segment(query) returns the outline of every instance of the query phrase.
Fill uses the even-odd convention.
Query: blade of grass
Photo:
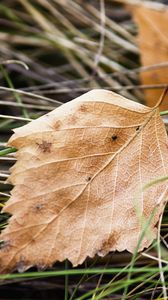
[[[7,149],[0,150],[0,156],[4,156],[8,154],[16,152],[18,150],[15,148],[5,148]]]
[[[138,251],[139,248],[148,228],[155,214],[156,210],[156,208],[154,208],[150,216],[149,220],[147,220],[145,224],[140,236],[136,247],[132,257],[131,262],[129,269],[128,276],[127,280],[129,281],[131,279],[132,271],[133,273],[133,268],[135,261]],[[121,300],[125,300],[127,295],[128,290],[128,286],[127,284],[124,290],[123,295],[121,299]]]
[[[14,88],[14,86],[5,68],[1,65],[0,64],[0,69],[5,79],[8,84],[9,88],[15,89]],[[22,104],[22,101],[20,95],[15,92],[13,92],[13,95],[16,100],[16,101],[18,104]],[[26,109],[23,106],[22,111],[23,115],[25,118],[29,118],[29,115]]]
[[[168,110],[166,111],[164,111],[160,112],[161,117],[163,115],[168,115]]]
[[[166,300],[168,299],[167,295],[166,284],[164,274],[162,263],[161,248],[160,241],[160,237],[161,225],[163,214],[160,217],[158,227],[157,243],[158,259],[158,263],[160,274],[160,278],[162,286],[163,295],[163,299]]]
[[[126,273],[131,273],[132,271],[130,268],[123,270],[123,268],[119,268],[121,267],[117,268],[113,268],[103,269],[99,268],[87,269],[73,269],[54,271],[34,272],[17,273],[13,274],[0,274],[0,280],[3,279],[23,278],[28,278],[32,277],[32,278],[37,276],[37,274],[42,277],[64,276],[67,275],[72,276],[84,274],[116,274],[119,272]],[[138,274],[139,273],[146,273],[146,274],[150,273],[152,274],[158,272],[158,267],[145,267],[141,268],[137,267],[133,267],[133,271]],[[168,265],[163,267],[164,272],[168,271]]]
[[[68,300],[69,293],[68,292],[68,286],[69,282],[68,278],[68,274],[66,274],[65,276],[65,280],[64,295],[64,300]],[[69,260],[66,260],[65,263],[65,273],[68,269],[68,264],[69,266],[68,261]]]

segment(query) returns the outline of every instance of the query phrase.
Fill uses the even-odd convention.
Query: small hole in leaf
[[[112,137],[113,142],[114,141],[118,138],[117,135],[113,134]]]
[[[139,125],[136,129],[137,132],[140,128],[140,127]]]

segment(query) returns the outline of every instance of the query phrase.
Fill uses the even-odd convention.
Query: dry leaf
[[[153,9],[142,6],[131,6],[131,10],[139,28],[138,43],[139,43],[142,65],[145,66],[149,66],[159,64],[163,65],[157,67],[141,73],[142,83],[146,85],[164,84],[168,84],[168,32],[167,28],[168,20],[168,10],[162,10],[158,11]],[[146,99],[149,106],[154,106],[157,101],[162,93],[162,89],[153,89],[145,90]],[[168,94],[160,108],[162,110],[168,110]],[[163,67],[164,63],[166,67]]]
[[[132,253],[135,249],[143,227],[142,217],[148,220],[153,210],[157,205],[157,211],[150,225],[150,234],[144,237],[139,250],[149,246],[156,235],[158,218],[163,211],[168,194],[168,187],[166,182],[158,183],[143,191],[142,186],[157,178],[168,174],[168,146],[166,132],[158,110],[149,108],[111,92],[103,90],[93,90],[45,115],[23,127],[14,130],[15,134],[11,138],[8,144],[19,149],[17,153],[17,161],[12,170],[10,181],[14,186],[10,200],[6,204],[3,211],[9,212],[12,216],[6,229],[2,231],[0,238],[3,242],[0,251],[0,272],[8,272],[15,269],[22,271],[33,265],[46,267],[51,265],[56,261],[62,261],[67,258],[75,266],[82,263],[88,256],[92,257],[96,254],[102,255],[115,250],[122,251],[126,249]]]

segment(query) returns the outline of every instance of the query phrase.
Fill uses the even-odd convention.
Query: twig
[[[47,110],[49,111],[54,109],[57,107],[51,106],[39,105],[29,104],[21,103],[17,103],[10,101],[1,101],[0,99],[0,105],[7,106],[8,106],[21,107],[33,109],[43,110]]]
[[[147,7],[153,9],[158,10],[162,10],[167,8],[167,6],[161,3],[150,1],[143,1],[142,3],[142,0],[114,0],[117,2],[126,4],[139,5]]]
[[[106,19],[105,10],[105,5],[104,0],[100,0],[100,10],[101,24],[100,37],[99,48],[97,53],[95,57],[95,68],[93,74],[93,75],[97,72],[97,68],[100,61],[100,58],[103,52],[105,36],[105,23]]]
[[[8,174],[0,173],[0,177],[7,178],[10,176]]]
[[[115,92],[125,90],[144,89],[142,90],[151,89],[162,89],[167,87],[167,84],[151,84],[149,85],[130,85],[117,87],[113,86],[111,87],[107,86],[101,87],[104,89],[110,90]],[[64,87],[64,88],[49,90],[43,90],[42,93],[45,94],[57,94],[61,93],[61,94],[65,93],[69,93],[72,92],[72,89],[68,87]],[[86,92],[90,90],[90,87],[81,87],[77,88],[73,88],[73,92]]]
[[[10,197],[10,195],[6,193],[0,192],[0,195],[7,197]]]
[[[19,117],[8,115],[0,115],[0,118],[9,119],[17,120],[24,121],[31,121],[33,120],[29,118]]]
[[[56,104],[60,105],[63,103],[61,102],[56,100],[50,99],[52,98],[45,97],[41,95],[33,94],[35,93],[25,92],[26,91],[10,88],[4,87],[0,87],[0,90],[15,92],[25,95],[32,97],[42,99],[40,100],[44,100],[55,103]]]
[[[2,65],[13,64],[18,64],[22,66],[27,70],[29,70],[29,69],[28,65],[24,62],[19,60],[8,60],[1,62]]]
[[[148,254],[146,253],[141,253],[142,256],[149,258],[158,262],[159,262],[159,258]],[[160,259],[162,263],[168,264],[168,261],[161,259]]]

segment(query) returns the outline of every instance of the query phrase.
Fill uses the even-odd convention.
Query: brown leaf
[[[168,9],[158,11],[150,8],[145,7],[143,6],[131,6],[131,10],[139,28],[138,43],[140,48],[141,60],[143,66],[150,66],[158,64],[162,64],[162,65],[144,72],[144,70],[141,74],[142,83],[146,85],[168,84],[168,32],[167,28],[168,20]],[[154,88],[145,90],[146,99],[149,106],[154,106],[159,98],[161,94],[163,89],[158,89]],[[162,110],[168,110],[168,94],[160,108]],[[163,67],[164,63],[166,65]]]
[[[8,272],[15,269],[22,271],[33,265],[46,267],[51,265],[56,261],[70,260],[74,266],[82,263],[88,256],[93,257],[96,253],[103,256],[110,251],[122,251],[126,249],[132,253],[135,249],[143,227],[142,215],[147,220],[157,205],[157,210],[150,225],[150,234],[145,236],[140,246],[139,250],[149,246],[156,235],[158,219],[163,210],[168,193],[168,188],[165,181],[154,185],[142,192],[143,185],[157,178],[168,174],[168,148],[166,132],[158,110],[149,108],[111,92],[103,90],[93,90],[45,115],[23,127],[14,130],[15,134],[10,138],[9,145],[18,148],[17,161],[12,170],[10,181],[14,186],[10,200],[6,203],[4,211],[12,214],[7,228],[3,230],[0,239],[4,241],[1,245],[0,256],[0,272]]]

